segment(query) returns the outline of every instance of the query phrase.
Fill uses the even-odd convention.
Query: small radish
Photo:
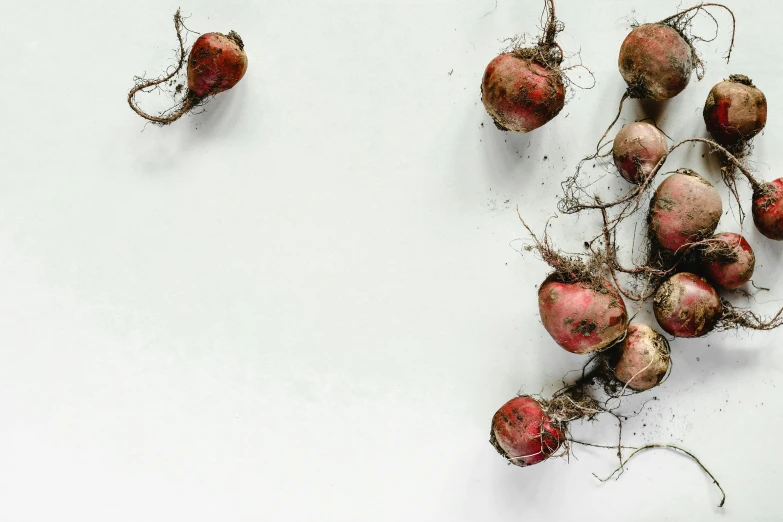
[[[723,305],[715,289],[703,278],[691,273],[683,272],[674,275],[662,284],[657,291],[654,298],[654,312],[659,325],[668,333],[677,337],[698,337],[706,335],[715,328],[723,313]]]
[[[755,255],[750,245],[744,237],[735,233],[720,233],[707,240],[699,252],[699,258],[706,276],[712,283],[721,288],[732,290],[740,287],[751,279],[755,266]]]
[[[633,122],[622,128],[615,138],[613,148],[613,156],[615,165],[623,178],[632,183],[638,184],[645,180],[668,151],[666,136],[654,125],[644,122]]]
[[[148,114],[140,109],[135,102],[136,93],[168,82],[181,70],[185,62],[185,52],[182,34],[183,22],[179,10],[174,18],[180,49],[178,66],[169,74],[157,80],[148,80],[138,79],[137,85],[128,93],[128,102],[132,110],[147,120],[160,125],[166,125],[175,121],[194,108],[206,102],[209,97],[232,88],[240,81],[246,72],[248,63],[242,39],[236,32],[231,31],[226,35],[219,33],[207,33],[200,36],[191,48],[187,63],[188,89],[178,105],[158,116]]]
[[[764,129],[767,119],[767,103],[766,98],[762,91],[758,89],[748,77],[743,75],[731,75],[728,80],[719,83],[713,87],[708,96],[703,112],[703,116],[707,129],[717,142],[732,151],[740,152],[747,142]]]
[[[706,180],[696,173],[686,169],[681,169],[662,182],[652,198],[649,216],[650,230],[660,246],[673,252],[687,245],[711,236],[717,227],[722,214],[722,202],[717,190]]]
[[[618,346],[614,368],[615,377],[630,388],[637,391],[644,391],[659,385],[668,372],[670,363],[670,351],[666,339],[646,324],[634,323],[629,326],[624,341]]]
[[[487,111],[499,129],[525,133],[542,126],[559,114],[565,104],[565,81],[560,65],[563,60],[563,51],[555,41],[557,33],[562,30],[562,25],[555,17],[554,0],[545,0],[549,16],[544,35],[535,47],[527,48],[517,48],[499,55],[490,62],[484,73],[481,87],[482,101]]]
[[[755,188],[753,198],[752,211],[754,222],[758,230],[766,237],[775,240],[783,240],[783,178],[779,178],[770,182],[764,183]]]
[[[561,424],[550,417],[543,409],[540,402],[529,396],[522,396],[510,400],[495,413],[492,422],[490,442],[500,454],[512,464],[522,467],[529,466],[542,462],[554,454],[566,440],[565,431]]]

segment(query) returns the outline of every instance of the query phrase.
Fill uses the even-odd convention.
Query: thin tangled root
[[[771,317],[764,317],[750,310],[738,308],[722,298],[723,313],[715,329],[717,331],[735,330],[740,328],[761,331],[767,331],[775,329],[783,325],[783,307],[777,313]]]
[[[526,35],[520,35],[507,39],[507,45],[503,52],[510,52],[520,58],[540,64],[553,74],[560,77],[566,87],[572,86],[582,89],[590,89],[594,87],[596,81],[593,72],[582,63],[580,51],[567,56],[562,48],[556,41],[558,34],[564,31],[565,25],[556,18],[554,0],[545,0],[542,15],[543,34],[537,38],[535,46],[526,46]],[[574,69],[583,69],[592,77],[593,83],[590,87],[580,86],[568,76],[567,72]],[[567,67],[561,67],[566,58],[579,60],[575,64]]]
[[[517,207],[518,217],[529,234],[534,244],[523,248],[528,251],[536,251],[544,262],[555,270],[547,278],[552,279],[565,283],[574,283],[579,282],[588,284],[599,291],[605,291],[603,284],[604,279],[602,276],[605,271],[604,267],[605,263],[603,257],[599,255],[590,255],[586,261],[579,255],[567,256],[553,246],[545,227],[544,236],[540,240],[522,218]]]
[[[686,455],[696,462],[701,468],[713,481],[721,493],[722,497],[717,507],[723,507],[726,499],[726,493],[716,478],[704,464],[692,453],[678,446],[667,444],[650,444],[641,447],[625,446],[621,446],[622,449],[632,449],[634,450],[626,459],[622,461],[619,467],[612,472],[609,476],[602,478],[595,474],[593,474],[600,482],[606,482],[616,477],[618,479],[625,471],[625,467],[630,460],[636,455],[644,451],[652,449],[668,449],[682,453]],[[615,446],[602,446],[591,444],[586,445],[597,447],[601,447],[609,449],[615,449]]]
[[[184,24],[179,8],[174,15],[174,23],[179,46],[177,64],[169,73],[157,79],[150,80],[142,77],[135,77],[135,86],[128,92],[127,100],[131,109],[145,119],[157,125],[163,126],[172,123],[194,108],[203,104],[205,99],[197,96],[188,90],[183,98],[172,108],[158,116],[150,115],[138,107],[135,100],[135,96],[139,91],[146,92],[156,89],[170,81],[185,67],[187,53],[185,47],[185,38],[182,31],[190,32]],[[177,86],[178,93],[181,86]]]

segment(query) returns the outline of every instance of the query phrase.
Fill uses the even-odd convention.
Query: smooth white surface
[[[526,137],[494,129],[479,100],[480,74],[508,35],[536,31],[542,1],[493,0],[416,1],[192,0],[182,6],[196,32],[237,30],[246,42],[250,70],[237,88],[214,99],[205,111],[163,129],[145,125],[123,101],[135,74],[155,75],[172,60],[175,43],[171,19],[177,3],[143,0],[124,2],[2,2],[0,138],[0,521],[353,521],[688,520],[783,521],[779,500],[783,332],[724,334],[674,344],[674,373],[662,387],[627,404],[634,409],[652,394],[658,398],[625,428],[627,443],[673,442],[695,451],[722,482],[729,499],[720,511],[717,491],[691,461],[668,452],[642,454],[619,481],[601,484],[591,474],[607,475],[616,464],[612,451],[576,449],[575,457],[524,469],[507,466],[487,442],[491,414],[518,391],[552,393],[565,372],[579,368],[585,359],[565,353],[550,340],[537,318],[536,289],[548,269],[531,254],[518,255],[524,233],[515,213],[516,205],[538,232],[555,209],[560,182],[603,132],[624,89],[615,62],[633,4],[623,1],[558,1],[558,14],[568,27],[559,43],[581,55],[597,76],[596,89],[576,92],[560,117]],[[657,121],[674,139],[704,134],[701,107],[711,85],[734,71],[750,75],[769,97],[769,123],[752,156],[762,178],[780,177],[781,100],[778,33],[783,15],[775,1],[733,1],[739,23],[732,65],[721,60],[728,42],[726,15],[717,14],[724,28],[715,43],[700,45],[708,75],[665,106]],[[783,299],[779,276],[783,246],[762,240],[748,220],[748,234],[759,258],[755,281],[774,290],[757,295],[756,309],[770,313]],[[577,251],[597,222],[589,217],[555,219],[551,231],[562,247]],[[691,167],[718,181],[714,162],[703,166],[700,147],[684,147],[666,167]],[[610,443],[616,435],[611,417],[573,429],[581,438]],[[675,12],[677,3],[636,3],[638,19],[652,22]],[[630,103],[621,121],[644,117],[639,105]],[[617,195],[628,186],[610,174],[605,181]],[[719,229],[739,230],[729,214]]]

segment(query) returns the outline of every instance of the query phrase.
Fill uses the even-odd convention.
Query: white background
[[[181,6],[195,32],[238,30],[245,42],[250,68],[238,87],[215,98],[203,112],[164,128],[148,126],[126,106],[125,96],[136,74],[156,75],[173,61],[175,42],[171,18],[178,4],[154,0],[1,3],[0,44],[0,521],[290,521],[783,520],[780,496],[783,332],[724,334],[673,343],[674,372],[661,388],[626,402],[626,412],[657,396],[626,428],[627,443],[675,442],[697,453],[729,493],[725,508],[717,509],[719,493],[693,462],[672,452],[639,455],[619,481],[602,484],[591,474],[607,475],[617,465],[613,451],[576,448],[573,457],[522,469],[506,465],[487,441],[493,412],[518,392],[550,394],[585,358],[568,354],[553,343],[538,320],[536,287],[548,270],[534,255],[517,253],[525,236],[515,209],[539,232],[555,209],[560,182],[590,150],[612,117],[624,87],[615,63],[633,5],[626,1],[558,1],[558,14],[568,27],[559,42],[570,52],[579,51],[598,79],[594,90],[577,90],[557,120],[527,136],[497,132],[480,104],[479,79],[507,36],[537,30],[542,1],[492,0],[415,1],[193,0]],[[715,12],[723,27],[716,42],[700,45],[708,75],[666,105],[647,107],[673,139],[705,135],[700,109],[712,84],[734,72],[750,75],[769,97],[769,123],[751,158],[759,176],[770,180],[782,174],[775,144],[781,134],[778,32],[783,20],[779,5],[771,1],[731,1],[738,17],[737,46],[730,66],[721,59],[728,44],[727,15]],[[755,281],[774,290],[756,294],[755,309],[768,313],[781,305],[781,244],[763,240],[748,221],[745,230],[759,257]],[[573,251],[596,232],[594,217],[562,217],[550,229],[558,244]],[[719,184],[715,163],[703,164],[700,145],[673,154],[666,168],[691,167]],[[574,437],[611,444],[617,429],[609,416],[593,424],[573,425]],[[677,2],[638,2],[637,19],[654,22],[676,12]],[[612,194],[621,194],[629,186],[611,174],[605,178]],[[623,114],[622,123],[647,115],[632,101]],[[729,212],[719,229],[740,230]],[[161,100],[138,98],[150,110]]]

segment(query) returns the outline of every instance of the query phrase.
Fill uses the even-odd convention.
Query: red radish
[[[719,287],[730,290],[738,288],[749,281],[753,274],[755,266],[755,256],[751,247],[745,238],[735,233],[721,233],[712,237],[700,252],[701,263],[709,280]]]
[[[549,16],[544,37],[540,39],[537,46],[530,48],[519,48],[499,55],[490,62],[484,73],[481,87],[482,101],[487,111],[499,129],[525,133],[542,126],[559,114],[565,104],[565,86],[564,77],[559,66],[563,59],[562,49],[555,43],[555,38],[561,27],[555,16],[554,0],[544,0]]]
[[[761,184],[754,191],[752,210],[755,225],[760,232],[765,236],[774,240],[783,240],[783,177],[770,182]]]
[[[232,88],[240,81],[246,72],[248,63],[242,40],[236,32],[230,31],[227,36],[220,33],[207,33],[200,36],[193,45],[188,61],[188,87],[196,98],[201,98],[219,93]]]
[[[185,59],[185,52],[182,34],[182,19],[178,10],[174,18],[180,48],[179,65],[168,75],[156,80],[142,80],[128,93],[128,103],[135,112],[147,120],[160,125],[166,125],[175,121],[194,108],[204,103],[208,97],[232,88],[240,81],[246,72],[248,63],[242,39],[236,32],[231,31],[226,35],[219,33],[207,33],[200,36],[194,44],[190,52],[187,63],[188,89],[184,96],[177,106],[158,116],[148,115],[136,105],[134,97],[137,92],[168,82],[183,68]]]
[[[662,182],[652,198],[649,218],[651,231],[660,246],[668,250],[675,251],[689,244],[711,236],[717,227],[722,214],[722,203],[718,192],[710,183],[695,172],[685,169],[681,169]]]
[[[491,434],[490,441],[497,451],[512,464],[523,467],[532,465],[542,462],[554,454],[566,440],[564,428],[544,411],[541,404],[535,399],[529,396],[521,396],[509,401],[496,412],[492,420]]]
[[[738,146],[742,146],[765,128],[767,117],[767,102],[765,96],[746,75],[731,75],[728,80],[719,83],[713,87],[709,94],[703,111],[703,115],[707,129],[717,142],[727,148],[734,149]]]
[[[639,25],[633,29],[623,42],[619,53],[618,64],[622,77],[626,81],[631,97],[656,100],[664,100],[676,96],[688,85],[695,63],[693,49],[680,32],[668,25],[661,23]]]
[[[501,130],[508,130],[525,133],[542,126],[553,118],[562,110],[565,100],[565,87],[559,72],[551,71],[545,66],[512,53],[504,53],[492,60],[486,69],[482,85],[482,100],[487,111]]]
[[[639,184],[647,178],[662,158],[667,154],[668,148],[666,137],[659,129],[650,123],[642,122],[634,122],[625,126],[617,135],[614,141],[613,150],[614,163],[623,178],[632,183]]]
[[[696,53],[692,42],[698,39],[686,34],[692,19],[701,9],[711,16],[704,8],[708,6],[720,7],[728,11],[734,24],[734,15],[727,7],[720,4],[699,4],[678,13],[659,22],[636,26],[627,36],[622,43],[618,59],[618,66],[621,74],[628,85],[627,95],[632,98],[659,100],[669,99],[682,92],[689,83],[693,70],[696,69],[700,80],[702,64]],[[727,58],[729,58],[733,47],[734,33],[732,29],[732,40]]]
[[[544,281],[539,290],[539,309],[542,322],[547,331],[560,346],[570,352],[578,354],[584,354],[605,348],[623,336],[628,319],[626,307],[616,288],[606,280],[595,283],[584,281],[565,281],[557,274],[553,274]]]
[[[706,335],[715,328],[723,313],[723,305],[715,289],[703,278],[691,273],[683,272],[674,275],[662,284],[657,291],[654,298],[654,313],[659,324],[666,332],[677,337],[698,337]]]
[[[619,345],[617,357],[614,367],[615,377],[630,388],[637,391],[645,391],[658,385],[667,374],[670,362],[669,347],[664,337],[659,334],[648,325],[639,323],[629,325],[624,342]]]

